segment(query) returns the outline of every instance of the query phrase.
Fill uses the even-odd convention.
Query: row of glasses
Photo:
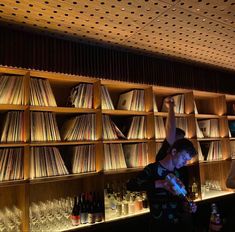
[[[217,180],[207,180],[206,179],[205,184],[206,191],[214,190],[221,191],[222,189],[219,181]]]
[[[206,193],[211,192],[209,191],[214,190],[221,191],[222,189],[220,182],[217,180],[206,180],[204,185],[201,185],[201,191],[202,197],[205,197]]]
[[[11,208],[6,207],[1,210],[0,211],[0,232],[13,232],[21,231],[22,223],[22,211],[18,208],[15,206],[14,206]]]
[[[73,204],[73,200],[70,196],[66,198],[62,198],[58,199],[48,200],[46,202],[42,202],[42,201],[35,203],[34,201],[30,206],[30,225],[31,231],[53,231],[64,230],[70,227],[71,224],[70,219],[70,215],[72,210]]]

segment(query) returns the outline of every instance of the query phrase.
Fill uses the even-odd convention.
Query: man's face
[[[184,150],[183,151],[177,152],[176,153],[173,157],[173,163],[175,167],[176,168],[178,169],[186,165],[187,163],[187,161],[191,160],[191,158],[188,152]]]

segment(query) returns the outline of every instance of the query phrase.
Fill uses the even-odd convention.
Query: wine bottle
[[[95,211],[96,215],[95,219],[96,217],[96,222],[101,222],[103,219],[103,210],[104,210],[102,205],[103,205],[100,199],[99,193],[97,193],[96,198],[96,206]]]
[[[81,195],[81,205],[80,214],[80,218],[81,224],[86,224],[88,221],[88,205],[86,200],[85,195],[83,192]]]
[[[71,221],[73,226],[76,226],[80,224],[80,211],[78,203],[77,197],[74,197],[74,203],[71,215]]]
[[[88,196],[88,223],[91,224],[95,223],[96,219],[95,218],[95,193],[91,193],[91,191]]]

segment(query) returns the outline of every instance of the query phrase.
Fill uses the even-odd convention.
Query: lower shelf
[[[215,190],[211,190],[207,192],[204,192],[206,193],[202,196],[202,200],[201,198],[202,202],[204,200],[212,199],[218,197],[226,196],[227,195],[234,194],[235,192],[231,191],[223,191]]]
[[[106,219],[106,222],[116,221],[122,219],[126,219],[131,217],[140,215],[149,213],[149,209],[144,209],[142,210],[137,213],[130,214],[121,216],[112,217],[108,219]]]
[[[81,229],[92,227],[96,226],[100,224],[103,224],[116,221],[128,219],[133,217],[149,213],[149,209],[144,209],[140,211],[141,212],[136,213],[123,216],[115,217],[109,219],[105,221],[99,222],[97,222],[93,224],[82,224],[78,226],[66,226],[66,227],[62,229],[58,228],[57,229],[56,231],[75,231]]]

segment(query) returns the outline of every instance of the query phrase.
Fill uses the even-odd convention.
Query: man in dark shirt
[[[150,231],[167,232],[173,230],[177,230],[190,232],[192,228],[189,220],[190,218],[190,212],[196,212],[196,207],[195,203],[188,204],[184,199],[177,195],[178,194],[175,188],[166,180],[166,176],[170,173],[175,175],[178,183],[182,186],[184,185],[180,180],[180,173],[176,170],[186,165],[189,160],[196,155],[196,151],[192,143],[187,139],[180,139],[175,142],[162,160],[150,164],[145,167],[143,171],[139,173],[137,177],[130,180],[127,184],[127,189],[133,191],[147,191],[150,208]]]
[[[176,128],[176,122],[174,108],[175,105],[174,98],[170,97],[166,97],[168,98],[165,98],[164,103],[168,109],[168,114],[166,120],[166,137],[163,142],[158,152],[157,152],[155,160],[158,161],[162,160],[167,154],[167,153],[174,142],[185,137],[185,131],[180,128]],[[184,167],[180,168],[179,172],[187,190],[189,187],[188,169],[185,165]]]
[[[176,124],[174,108],[175,102],[174,103],[174,98],[170,97],[169,97],[164,100],[164,103],[168,109],[168,115],[166,121],[166,138],[165,138],[161,147],[156,156],[156,161],[159,161],[165,157],[169,149],[173,144],[176,140],[184,138],[185,134],[185,133],[182,129],[178,128],[176,128]]]

